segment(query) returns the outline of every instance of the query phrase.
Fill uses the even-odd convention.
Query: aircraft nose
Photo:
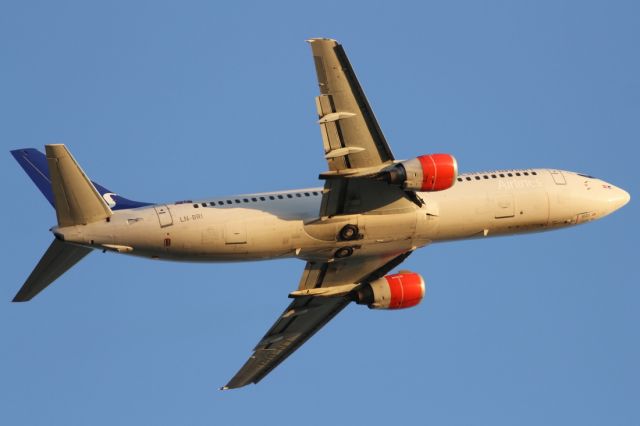
[[[606,212],[605,215],[612,213],[626,205],[630,200],[630,194],[624,190],[611,184],[605,183],[603,186],[604,191],[600,192],[602,198],[600,199],[604,202],[603,206]]]
[[[613,205],[615,210],[619,209],[626,205],[630,200],[630,194],[624,190],[616,187],[615,190],[615,194],[611,201]]]

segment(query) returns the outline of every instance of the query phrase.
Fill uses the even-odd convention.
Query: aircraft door
[[[162,228],[167,227],[173,225],[173,221],[171,213],[167,205],[160,205],[154,207],[159,220],[160,226]]]
[[[566,180],[562,172],[557,170],[550,170],[550,173],[556,185],[566,185]]]

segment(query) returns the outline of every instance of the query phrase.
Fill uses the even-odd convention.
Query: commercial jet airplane
[[[325,182],[323,187],[154,204],[129,200],[90,180],[63,144],[45,145],[46,155],[32,148],[15,150],[11,153],[55,209],[58,223],[51,230],[55,239],[13,300],[19,302],[31,299],[94,249],[155,259],[210,262],[289,258],[297,258],[307,262],[297,288],[288,295],[292,301],[256,346],[248,360],[223,389],[237,388],[261,380],[351,302],[377,309],[401,309],[419,305],[426,291],[421,274],[408,271],[391,272],[417,249],[438,242],[552,230],[597,220],[624,206],[630,199],[628,192],[590,175],[551,169],[513,169],[459,174],[455,158],[448,154],[421,155],[405,161],[395,160],[341,45],[332,39],[311,39],[311,45],[320,92],[316,104],[327,169],[318,176]]]

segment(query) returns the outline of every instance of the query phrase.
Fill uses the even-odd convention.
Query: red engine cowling
[[[361,304],[365,304],[372,309],[400,309],[412,307],[418,305],[424,297],[425,291],[425,284],[421,275],[413,272],[403,272],[397,274],[389,275],[364,285],[356,292],[355,299],[356,303]]]
[[[449,154],[431,154],[420,156],[416,158],[398,163],[389,170],[387,176],[389,183],[401,185],[406,189],[410,190],[427,191],[438,191],[447,189],[453,186],[456,180],[458,172],[457,162],[453,156]]]

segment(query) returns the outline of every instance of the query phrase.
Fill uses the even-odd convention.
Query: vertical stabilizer
[[[73,245],[54,239],[50,246],[14,298],[13,302],[22,302],[30,300],[89,253],[93,250],[91,249]]]
[[[85,224],[108,218],[113,214],[90,180],[77,163],[65,146],[61,144],[54,145],[46,145],[46,155],[50,173],[52,191],[54,196],[57,218],[60,227]]]

